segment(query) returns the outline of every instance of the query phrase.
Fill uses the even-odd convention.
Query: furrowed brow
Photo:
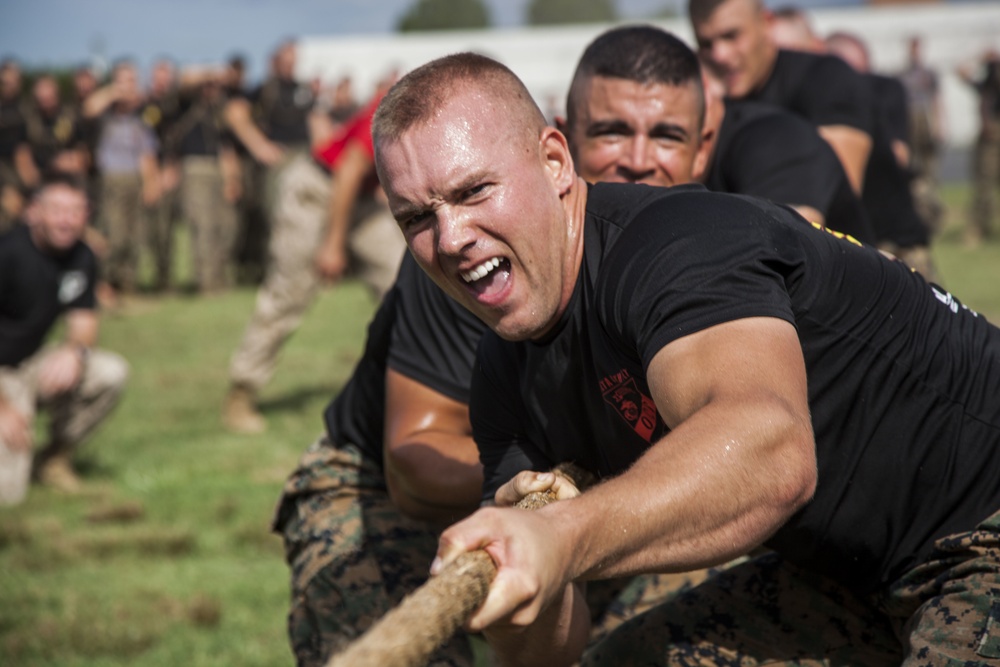
[[[627,135],[633,133],[632,129],[625,121],[617,120],[597,121],[589,124],[587,128],[587,136],[597,136],[608,133],[623,134]]]

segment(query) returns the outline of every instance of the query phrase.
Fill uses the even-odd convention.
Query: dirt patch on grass
[[[86,516],[87,521],[94,523],[131,523],[142,519],[145,515],[145,509],[142,503],[135,501],[127,501],[122,503],[112,504],[104,504],[91,509]]]

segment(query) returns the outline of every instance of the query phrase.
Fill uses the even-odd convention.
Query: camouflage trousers
[[[191,233],[192,261],[196,285],[199,291],[210,292],[226,289],[231,285],[230,271],[236,238],[238,223],[235,206],[224,197],[224,182],[218,156],[208,156],[185,156],[181,164],[181,205]]]
[[[775,554],[767,554],[722,572],[690,591],[628,622],[585,656],[583,665],[660,665],[718,667],[755,667],[761,665],[844,667],[971,667],[1000,664],[1000,512],[971,531],[941,539],[932,559],[912,569],[883,590],[872,595],[858,596],[836,583],[794,567]]]
[[[179,188],[175,184],[169,188],[164,186],[156,203],[146,207],[145,245],[148,248],[153,270],[154,289],[161,291],[168,289],[172,286],[174,257],[174,240],[175,222],[179,216],[180,206],[180,197]],[[178,168],[171,163],[160,168],[165,170]]]
[[[438,533],[434,525],[409,518],[399,512],[390,500],[381,469],[352,445],[334,447],[323,437],[308,449],[285,486],[273,528],[284,536],[287,563],[291,569],[291,607],[288,619],[289,640],[300,667],[319,666],[361,634],[412,591],[424,583],[436,551]],[[465,667],[472,666],[472,653],[467,638],[459,635],[435,655],[432,666]]]
[[[148,209],[143,205],[141,176],[137,173],[102,174],[100,189],[100,205],[102,229],[108,240],[108,254],[103,266],[108,280],[115,288],[128,293],[134,292],[136,288],[140,248],[147,236],[144,232],[147,224]]]
[[[381,470],[354,446],[333,446],[325,436],[311,446],[304,454],[285,486],[272,529],[284,535],[287,562],[291,569],[291,608],[288,618],[289,639],[300,667],[322,665],[332,654],[346,646],[425,581],[436,550],[440,526],[408,518],[396,509],[389,497]],[[708,571],[687,574],[650,576],[589,583],[587,595],[593,618],[592,643],[626,621],[706,579]],[[465,667],[474,664],[467,636],[459,635],[433,656],[431,666]]]

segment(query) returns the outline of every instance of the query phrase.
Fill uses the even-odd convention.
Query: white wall
[[[568,27],[518,29],[340,37],[311,36],[302,39],[297,73],[304,78],[320,77],[329,84],[346,74],[352,76],[358,96],[369,95],[375,82],[394,67],[404,72],[434,58],[451,53],[468,50],[480,52],[501,60],[521,77],[543,110],[561,109],[576,62],[586,45],[609,25],[592,25]],[[923,36],[925,60],[940,72],[950,144],[957,146],[967,145],[974,139],[978,121],[975,94],[953,74],[957,64],[976,58],[986,47],[1000,48],[1000,2],[840,8],[811,11],[815,29],[822,35],[838,29],[856,33],[868,42],[875,70],[891,74],[904,66],[906,59],[906,39],[915,34]],[[692,44],[690,27],[685,19],[656,23]]]

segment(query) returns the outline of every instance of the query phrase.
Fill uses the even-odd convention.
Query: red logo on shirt
[[[635,432],[647,442],[651,442],[659,422],[659,416],[655,405],[651,398],[642,393],[635,380],[625,368],[607,377],[600,381],[600,386],[604,400],[615,408],[620,416],[624,419]]]

